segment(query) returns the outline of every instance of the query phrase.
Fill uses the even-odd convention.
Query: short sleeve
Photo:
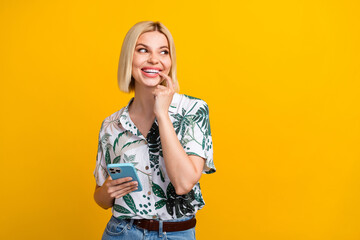
[[[181,144],[183,145],[185,152],[189,155],[196,155],[201,157],[205,159],[205,163],[204,168],[202,172],[207,174],[212,173],[216,171],[213,160],[213,148],[209,117],[209,109],[207,103],[201,100],[197,100],[191,107],[191,111],[186,119],[186,125],[184,134],[181,140]]]
[[[96,166],[94,171],[94,175],[96,182],[96,183],[98,186],[102,186],[106,179],[107,179],[108,175],[106,168],[105,156],[104,153],[102,143],[103,138],[102,136],[103,122],[99,133],[98,144],[98,150],[96,160]]]

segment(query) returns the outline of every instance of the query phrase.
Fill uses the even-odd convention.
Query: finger
[[[138,184],[138,182],[136,181],[132,181],[130,182],[122,183],[122,184],[114,186],[113,189],[114,187],[114,192],[122,189],[128,187],[137,186]]]
[[[126,177],[124,178],[120,178],[112,181],[112,185],[119,185],[130,181],[133,179],[130,177]]]
[[[160,82],[159,82],[158,86],[160,86],[164,83],[162,82],[166,82],[166,78],[164,77],[162,77]]]
[[[132,187],[137,187],[138,183],[137,181],[131,181],[133,182],[129,182],[118,185],[116,185],[109,187],[107,191],[110,195],[111,197],[115,197],[117,195],[116,193],[123,190],[123,189],[134,188]]]
[[[162,91],[160,90],[165,90],[168,88],[165,86],[161,85],[157,85],[155,89],[155,91],[160,91],[158,90]]]
[[[119,198],[124,196],[129,193],[138,189],[138,187],[136,186],[132,186],[134,187],[129,187],[121,190],[117,192],[113,195],[115,195],[115,198]]]
[[[132,189],[128,191],[120,194],[121,195],[116,196],[115,199],[118,199],[125,196],[126,195],[132,192],[138,190],[136,189]]]
[[[154,96],[155,97],[160,95],[160,94],[168,89],[167,87],[161,85],[157,85],[156,87],[152,92],[152,93]]]
[[[123,191],[125,189],[134,188],[132,187],[137,187],[138,184],[137,181],[131,181],[133,182],[129,182],[114,186],[110,187],[108,191],[108,194],[109,192],[111,197],[114,197],[119,194],[116,193]]]
[[[170,76],[163,74],[165,73],[159,72],[159,75],[163,77],[167,81],[167,85],[170,89],[174,89],[174,85],[171,78],[170,77]]]
[[[172,79],[171,80],[170,76],[166,76],[167,84],[167,85],[172,91],[174,89],[174,85]]]

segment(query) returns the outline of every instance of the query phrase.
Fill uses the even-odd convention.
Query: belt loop
[[[130,230],[133,224],[134,220],[135,219],[131,219],[128,225],[128,229]]]
[[[159,237],[163,237],[163,220],[159,220]]]

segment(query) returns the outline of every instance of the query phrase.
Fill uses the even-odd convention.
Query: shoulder
[[[101,126],[100,133],[104,131],[108,126],[113,125],[117,125],[119,123],[120,119],[122,116],[124,112],[126,107],[124,107],[119,110],[113,113],[109,116],[105,118],[102,122]]]
[[[178,108],[180,108],[184,109],[188,112],[189,111],[193,112],[195,109],[195,112],[201,108],[205,108],[208,109],[208,107],[207,103],[203,100],[199,98],[184,94],[178,94]]]

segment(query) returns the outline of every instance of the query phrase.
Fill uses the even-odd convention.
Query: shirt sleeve
[[[96,183],[98,186],[102,186],[106,179],[107,179],[108,175],[106,168],[105,156],[104,153],[102,143],[102,136],[103,122],[99,133],[98,144],[98,150],[96,160],[96,166],[94,171],[94,175],[96,182]]]
[[[186,119],[186,125],[183,137],[181,140],[181,143],[184,148],[185,152],[189,155],[196,155],[201,157],[205,159],[205,163],[203,173],[209,174],[210,173],[214,173],[216,170],[213,160],[213,152],[212,139],[210,127],[209,114],[209,109],[207,103],[201,100],[200,101],[196,101],[192,107],[191,111]]]

